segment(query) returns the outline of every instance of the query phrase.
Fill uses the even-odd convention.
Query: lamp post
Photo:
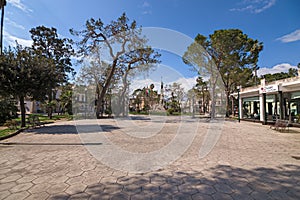
[[[193,91],[192,100],[192,118],[195,118],[195,104],[194,106],[195,102],[195,91]]]
[[[85,120],[87,117],[87,88],[85,88]]]
[[[238,121],[240,124],[240,86],[237,86],[238,98]]]
[[[0,35],[1,33],[0,38],[0,42],[1,46],[0,53],[2,56],[3,46],[3,31],[4,15],[4,8],[6,5],[6,0],[0,0],[1,17],[1,23],[0,27],[1,25],[1,30]]]

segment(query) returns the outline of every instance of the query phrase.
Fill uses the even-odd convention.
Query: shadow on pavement
[[[104,181],[97,184],[87,186],[83,193],[69,195],[65,194],[52,196],[50,199],[56,200],[69,198],[73,199],[208,199],[252,199],[300,199],[300,166],[296,165],[285,165],[275,168],[256,168],[252,170],[223,165],[218,166],[201,171],[191,171],[187,172],[181,171],[170,174],[171,173],[164,174],[163,170],[147,174],[126,176],[120,177],[115,181]]]
[[[47,126],[34,129],[27,130],[26,132],[38,134],[78,134],[78,130],[80,130],[80,133],[86,133],[105,132],[109,132],[113,130],[120,129],[119,127],[111,125],[76,125],[78,126],[72,125],[50,125],[52,126]]]
[[[32,146],[37,145],[41,145],[48,146],[46,145],[53,146],[57,146],[55,145],[62,146],[75,146],[80,145],[78,146],[89,145],[102,145],[102,143],[43,143],[45,142],[39,143],[32,143],[28,142],[30,143],[24,142],[8,142],[4,143],[0,143],[0,145],[13,146],[18,145],[22,145],[26,146],[24,145]]]
[[[143,120],[143,121],[147,120],[151,120],[151,118],[144,116],[129,116],[125,117],[115,117],[115,119],[120,120]]]

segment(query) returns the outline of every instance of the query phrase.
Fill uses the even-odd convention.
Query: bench
[[[282,120],[278,119],[274,122],[276,123],[270,126],[271,130],[273,128],[278,131],[282,131],[286,129],[287,127],[289,132],[289,121],[285,120]]]
[[[29,116],[27,119],[27,122],[29,125],[30,126],[33,128],[44,126],[46,125],[40,121],[38,116],[34,115],[31,115],[33,116]]]

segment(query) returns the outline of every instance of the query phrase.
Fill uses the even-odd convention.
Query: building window
[[[259,97],[257,96],[255,97],[244,98],[242,99],[243,111],[243,118],[254,119],[259,119],[260,113],[260,106]]]
[[[296,122],[300,123],[300,92],[293,92],[295,93],[291,93],[291,100],[290,105],[291,117],[292,122],[298,123]]]

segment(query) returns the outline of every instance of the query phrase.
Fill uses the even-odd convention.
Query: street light
[[[195,104],[194,106],[195,102],[195,91],[193,91],[192,96],[192,118],[195,118]]]
[[[2,56],[3,46],[3,31],[4,15],[4,8],[6,5],[6,0],[0,0],[1,17],[1,23],[0,27],[1,25],[0,40],[1,47],[0,52]]]
[[[238,121],[240,124],[240,86],[237,86],[238,98]]]
[[[85,88],[85,120],[87,117],[87,88]]]

